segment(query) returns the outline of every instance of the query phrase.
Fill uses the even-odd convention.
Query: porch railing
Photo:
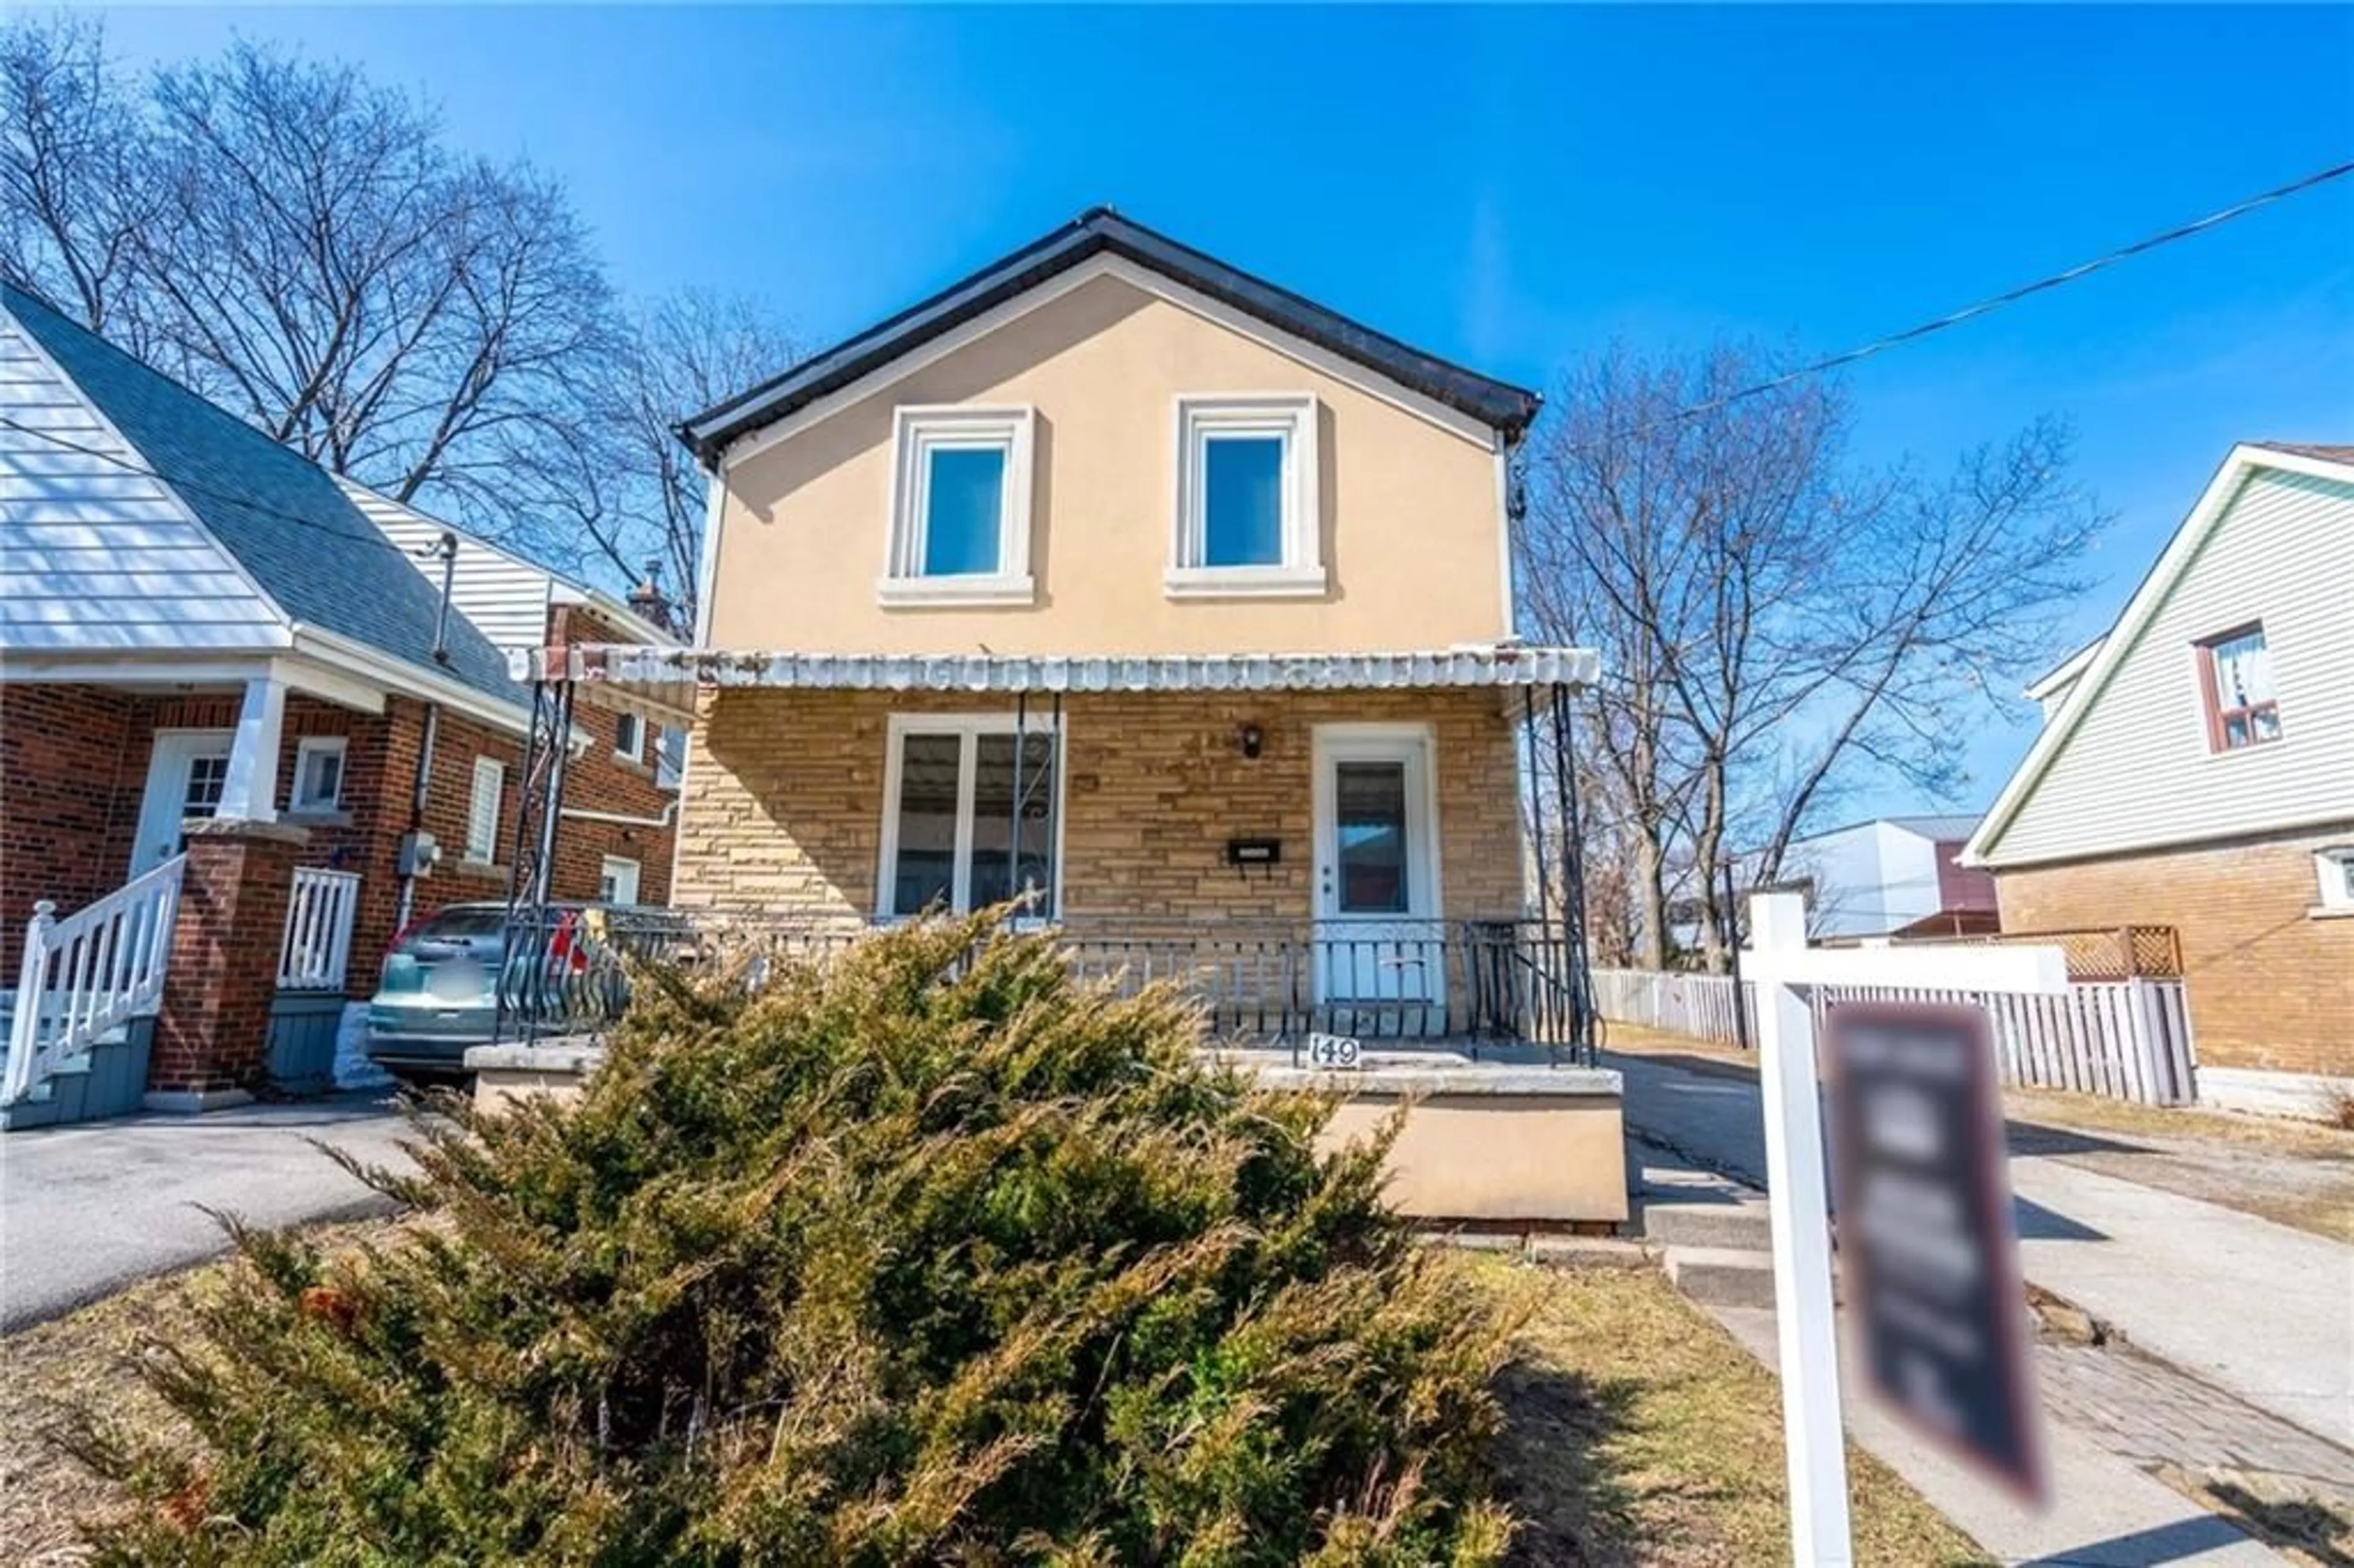
[[[1549,921],[1504,919],[1383,921],[1352,930],[1310,925],[1074,920],[1054,932],[1078,974],[1129,994],[1155,980],[1173,981],[1199,1001],[1211,1033],[1222,1040],[1280,1047],[1303,1045],[1310,1033],[1347,1034],[1367,1042],[1443,1045],[1476,1055],[1507,1046],[1531,1049],[1539,1061],[1591,1060],[1593,997],[1562,925]],[[549,912],[545,929],[511,932],[501,1032],[510,1038],[593,1030],[618,1016],[628,1001],[630,959],[650,959],[697,967],[738,960],[756,985],[778,961],[836,956],[869,934],[868,927],[776,919],[735,912],[652,910]]]
[[[162,995],[186,863],[185,855],[174,857],[81,909],[58,919],[49,900],[38,902],[26,930],[23,957],[11,1019],[5,1075],[0,1081],[0,1104],[16,1104],[27,1097],[65,1062],[129,1019],[157,1005]]]
[[[345,982],[360,885],[359,874],[303,866],[293,871],[277,978],[279,990],[340,991]]]

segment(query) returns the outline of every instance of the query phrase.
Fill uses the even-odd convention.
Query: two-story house
[[[1284,1033],[1343,1005],[1357,1030],[1435,1034],[1492,1022],[1510,956],[1465,948],[1532,916],[1563,858],[1523,832],[1523,748],[1562,690],[1593,679],[1591,652],[1523,646],[1514,638],[1507,459],[1539,407],[1537,395],[1444,362],[1100,208],[840,344],[685,422],[681,432],[714,478],[695,651],[575,655],[570,672],[610,691],[673,686],[697,707],[673,887],[679,906],[854,927],[1025,896],[1082,951],[1141,968],[1210,962],[1262,1033]]]
[[[2204,1099],[2270,1109],[2320,1109],[2333,1091],[2354,1092],[2354,448],[2256,444],[2235,448],[2105,636],[2030,688],[2044,705],[2045,727],[1967,847],[1965,862],[1993,871],[2005,929],[2046,930],[2137,923],[2176,927]]]

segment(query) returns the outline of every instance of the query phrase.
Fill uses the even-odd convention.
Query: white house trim
[[[506,704],[453,679],[432,675],[419,666],[396,659],[363,643],[315,626],[299,622],[294,628],[294,652],[389,690],[426,698],[461,715],[515,735],[528,732],[529,714],[520,705]]]
[[[2232,450],[2141,583],[2074,683],[2058,714],[2043,728],[1958,859],[1971,867],[2031,863],[2030,857],[2006,862],[1998,853],[2002,837],[2123,664],[2133,653],[2147,626],[2170,596],[2214,530],[2256,471],[2267,470],[2354,483],[2354,465],[2243,443]],[[2071,858],[2057,853],[2031,858],[2036,862]],[[2073,659],[2043,679],[2048,683],[2066,671]]]
[[[696,645],[708,645],[713,611],[718,554],[721,544],[726,493],[726,471],[732,454],[723,451],[705,472],[707,489],[705,521],[697,565],[696,605],[693,636]]]
[[[1164,575],[1164,592],[1172,599],[1218,598],[1321,597],[1328,588],[1321,549],[1320,401],[1310,392],[1186,392],[1174,397],[1175,472],[1170,560]],[[1282,559],[1274,563],[1222,567],[1206,565],[1206,445],[1222,431],[1279,439],[1284,444],[1280,529]]]
[[[1124,258],[1101,253],[1074,266],[771,423],[737,438],[722,454],[721,466],[744,461],[1090,282],[1109,276],[1221,325],[1267,348],[1485,449],[1490,446],[1495,432],[1482,421],[1406,387],[1358,362],[1341,356]]]

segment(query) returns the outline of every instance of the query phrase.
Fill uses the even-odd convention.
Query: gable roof
[[[1539,395],[1426,354],[1099,207],[922,302],[745,391],[684,420],[677,432],[706,468],[735,440],[778,420],[1099,254],[1121,258],[1376,373],[1515,439],[1526,429],[1542,402]]]
[[[440,594],[357,509],[324,469],[117,347],[23,290],[0,282],[0,303],[292,621],[352,640],[433,678],[451,679],[507,705],[525,705],[529,695],[508,677],[504,659],[462,615],[449,618],[446,666],[432,660]]]
[[[2126,660],[2253,473],[2268,469],[2354,483],[2354,448],[2249,441],[2234,447],[2132,595],[2110,631],[2090,647],[2091,660],[2076,676],[2058,713],[2043,727],[1959,856],[1964,865],[1985,866],[1992,852]],[[2045,687],[2084,656],[2082,652],[2036,683]]]

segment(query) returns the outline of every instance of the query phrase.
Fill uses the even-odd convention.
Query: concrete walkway
[[[2285,1560],[2235,1527],[2110,1453],[2088,1436],[2058,1423],[2046,1423],[2045,1436],[2054,1505],[2040,1511],[2024,1508],[2013,1496],[1866,1402],[1849,1398],[1842,1412],[1852,1439],[1898,1473],[1935,1508],[2001,1563],[2034,1564],[2041,1568],[2146,1568],[2188,1563],[2200,1568],[2261,1568]],[[1712,1308],[1711,1313],[1770,1369],[1777,1361],[1774,1312],[1766,1308]],[[1861,1386],[1861,1370],[1850,1365],[1846,1387]]]
[[[401,1158],[394,1144],[407,1126],[381,1093],[365,1093],[300,1104],[249,1106],[196,1117],[144,1116],[0,1136],[0,1332],[12,1331],[101,1297],[136,1279],[203,1261],[227,1249],[227,1239],[207,1208],[270,1225],[352,1217],[390,1207],[305,1141],[314,1138],[372,1163],[395,1163]]]
[[[2122,1330],[2130,1341],[2285,1421],[2341,1445],[2354,1446],[2354,1248],[2213,1204],[2086,1170],[2052,1158],[2014,1157],[2010,1165],[2026,1277]],[[1765,1160],[1761,1100],[1755,1078],[1738,1066],[1667,1061],[1639,1054],[1606,1053],[1604,1064],[1624,1073],[1628,1129],[1698,1162],[1763,1187]]]

